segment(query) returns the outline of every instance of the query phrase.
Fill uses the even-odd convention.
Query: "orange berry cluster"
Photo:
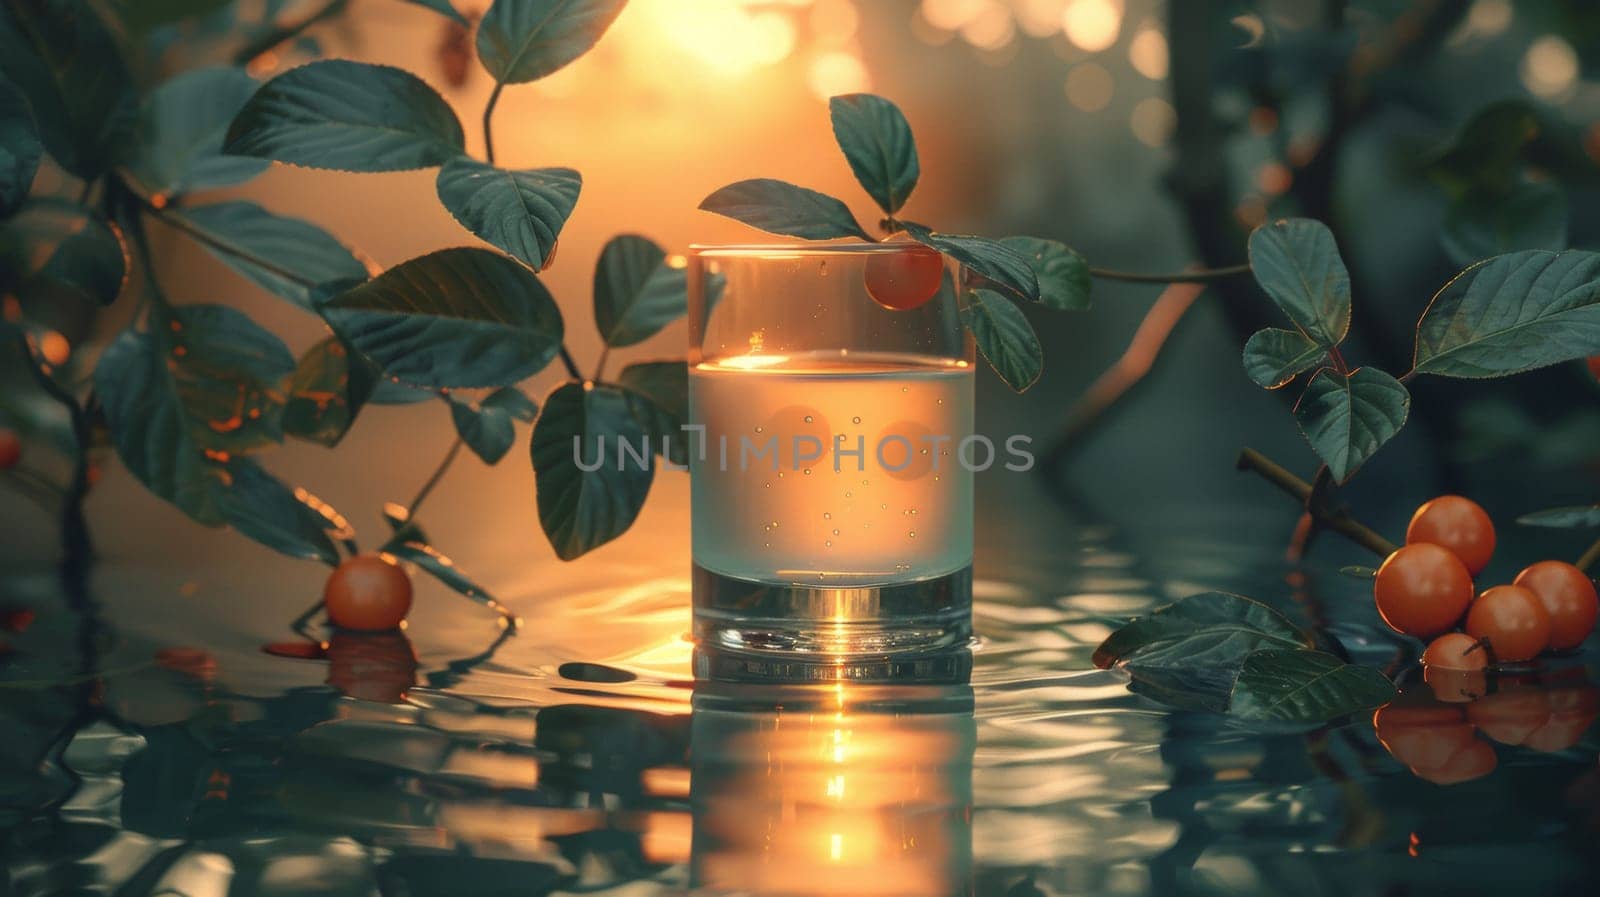
[[[1572,564],[1551,559],[1527,566],[1509,585],[1496,585],[1475,596],[1474,577],[1487,566],[1495,547],[1495,529],[1488,515],[1478,504],[1460,496],[1438,496],[1417,509],[1408,527],[1405,546],[1392,553],[1378,570],[1373,585],[1380,616],[1396,631],[1431,641],[1423,655],[1424,664],[1443,669],[1481,669],[1489,665],[1526,662],[1549,650],[1563,651],[1578,647],[1593,629],[1600,612],[1600,597],[1590,576]]]

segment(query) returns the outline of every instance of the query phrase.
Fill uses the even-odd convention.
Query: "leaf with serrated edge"
[[[1000,243],[1016,252],[1030,263],[1038,282],[1041,304],[1054,309],[1070,311],[1085,310],[1091,306],[1092,280],[1086,260],[1073,249],[1056,241],[1024,236],[1001,238]]]
[[[413,563],[455,591],[477,602],[500,609],[499,602],[486,590],[461,571],[452,560],[429,545],[416,541],[402,541],[385,545],[383,550],[399,559]]]
[[[1326,367],[1314,375],[1293,412],[1302,432],[1338,482],[1343,483],[1403,427],[1409,412],[1410,394],[1397,379],[1375,368],[1358,368],[1347,377]]]
[[[1418,323],[1414,371],[1460,378],[1486,378],[1508,375],[1600,353],[1600,253],[1572,250],[1564,252],[1526,251],[1497,256],[1463,270],[1437,293]]]
[[[1305,650],[1262,650],[1251,654],[1244,662],[1234,686],[1228,713],[1241,719],[1302,723],[1318,723],[1380,706],[1393,699],[1396,693],[1393,683],[1377,670],[1344,662],[1327,653]]]
[[[424,82],[403,69],[341,60],[324,60],[288,70],[261,86],[234,119],[225,139],[224,152],[234,155],[274,160],[308,167],[361,172],[403,171],[440,165],[464,152],[464,136],[459,120],[444,99]]]
[[[314,346],[300,358],[290,382],[287,401],[283,416],[283,427],[286,434],[332,447],[339,443],[352,425],[358,412],[372,395],[377,385],[377,370],[360,356],[353,357],[338,337],[330,336]]]
[[[335,331],[388,375],[417,386],[433,388],[495,387],[515,384],[544,368],[558,353],[564,332],[560,313],[547,290],[527,268],[502,255],[483,249],[459,248],[439,251],[398,265],[378,277],[323,302],[320,309]]]
[[[1006,384],[1019,393],[1029,388],[1041,376],[1043,364],[1043,349],[1026,316],[1009,299],[994,291],[979,289],[969,291],[962,313],[963,320],[973,336],[979,352]]]
[[[477,53],[484,66],[500,84],[524,83],[545,77],[580,57],[597,43],[626,4],[626,0],[495,0],[479,24],[476,42]]]
[[[1280,388],[1293,380],[1300,374],[1320,364],[1327,357],[1327,350],[1298,331],[1275,328],[1264,328],[1251,336],[1244,348],[1243,359],[1246,375],[1258,385],[1269,390]]]
[[[634,415],[627,394],[612,386],[569,383],[551,393],[535,426],[530,449],[537,487],[537,504],[542,527],[560,559],[572,560],[620,536],[632,525],[644,503],[654,476],[654,457],[646,447],[642,467],[620,449],[622,440],[638,448],[647,434]],[[580,453],[586,467],[599,456],[599,468],[587,472],[576,464]]]
[[[903,114],[895,104],[881,97],[869,94],[851,94],[832,97],[829,101],[831,123],[836,140],[858,181],[887,215],[893,215],[903,206],[919,180],[920,166],[913,134]]]
[[[1001,291],[1023,300],[1040,301],[1040,287],[1038,279],[1027,259],[1011,248],[998,241],[976,236],[935,233],[925,226],[911,222],[900,222],[912,238],[957,260],[970,272],[981,276]]]
[[[1306,219],[1285,219],[1258,227],[1250,236],[1248,246],[1250,265],[1257,282],[1302,333],[1326,348],[1337,346],[1348,332],[1351,310],[1351,293],[1349,276],[1331,232],[1322,222]]]
[[[1120,662],[1168,657],[1194,665],[1238,664],[1252,651],[1265,647],[1301,648],[1309,644],[1298,628],[1287,618],[1269,606],[1242,596],[1221,592],[1204,592],[1185,598],[1126,623],[1098,646],[1092,659],[1096,666],[1107,669]],[[1202,641],[1206,650],[1194,649]]]
[[[226,520],[235,530],[257,542],[290,557],[320,561],[335,567],[341,559],[329,533],[334,518],[343,519],[324,503],[304,490],[288,487],[247,458],[228,465],[228,487],[220,493],[219,506]]]
[[[751,179],[730,184],[710,194],[699,205],[700,209],[722,215],[767,232],[811,240],[846,238],[870,239],[843,202],[825,194],[775,179]]]
[[[443,205],[463,227],[485,241],[510,253],[537,270],[543,268],[578,200],[582,184],[581,174],[570,168],[505,170],[462,156],[445,163],[437,176],[436,191]]]

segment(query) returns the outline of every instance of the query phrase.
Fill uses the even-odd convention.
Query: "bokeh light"
[[[1123,10],[1120,0],[1072,0],[1065,9],[1062,19],[1063,32],[1074,45],[1087,52],[1099,52],[1114,45],[1119,37],[1122,22]]]
[[[1568,41],[1556,35],[1545,35],[1534,41],[1529,47],[1521,62],[1520,73],[1524,86],[1535,95],[1548,100],[1562,99],[1571,94],[1577,82],[1579,74],[1579,62],[1576,51]]]
[[[1163,147],[1170,138],[1176,123],[1175,110],[1167,101],[1158,97],[1149,97],[1137,103],[1132,111],[1130,119],[1130,127],[1134,135],[1140,142],[1152,147]]]
[[[1111,101],[1114,91],[1114,78],[1104,67],[1092,62],[1086,62],[1075,66],[1068,73],[1065,86],[1067,98],[1072,105],[1083,111],[1094,112],[1104,109]]]
[[[824,98],[841,94],[868,91],[871,87],[871,78],[865,66],[860,59],[850,53],[834,51],[821,54],[812,61],[808,74],[808,85],[816,96]]]
[[[1146,24],[1136,33],[1129,45],[1129,58],[1134,69],[1147,78],[1154,80],[1162,80],[1167,77],[1169,66],[1169,54],[1168,45],[1164,34],[1152,24]]]

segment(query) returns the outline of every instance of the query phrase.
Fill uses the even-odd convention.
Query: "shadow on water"
[[[204,621],[183,635],[212,649],[182,648],[142,623],[136,593],[109,622],[91,605],[68,606],[51,580],[6,577],[0,609],[28,608],[26,631],[7,632],[0,677],[3,894],[248,895],[736,894],[1032,897],[1063,894],[1584,893],[1596,883],[1600,798],[1594,718],[1600,706],[1585,655],[1532,676],[1462,682],[1417,676],[1410,648],[1383,635],[1352,581],[1292,569],[1257,551],[1199,540],[1134,551],[1107,529],[1084,528],[1065,536],[1051,568],[1005,567],[1007,579],[978,582],[975,618],[982,645],[970,658],[970,681],[931,685],[758,686],[693,682],[681,583],[667,576],[632,589],[568,595],[560,621],[513,636],[482,622],[280,645],[270,654]],[[1252,730],[1217,714],[1172,711],[1130,692],[1125,674],[1092,668],[1091,651],[1118,621],[1194,591],[1220,587],[1248,593],[1335,634],[1351,656],[1401,675],[1404,694],[1390,709],[1309,730]]]

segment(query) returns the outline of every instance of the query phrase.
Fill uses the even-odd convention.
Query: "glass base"
[[[965,682],[971,668],[971,566],[941,576],[886,586],[829,588],[755,582],[725,576],[696,565],[693,570],[695,663],[697,678],[730,681],[886,681]]]

